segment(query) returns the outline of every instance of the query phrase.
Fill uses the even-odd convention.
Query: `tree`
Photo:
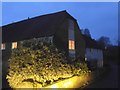
[[[9,72],[7,76],[8,81],[10,86],[13,88],[39,88],[58,80],[61,79],[72,77],[74,75],[78,75],[85,74],[88,70],[87,65],[85,64],[76,63],[74,64],[69,64],[65,62],[66,58],[64,55],[64,53],[57,49],[54,45],[46,43],[42,43],[38,40],[40,39],[35,39],[31,40],[23,42],[23,45],[17,49],[12,50],[12,54],[9,60]]]
[[[83,34],[91,38],[91,35],[89,29],[85,28],[87,29],[81,29],[82,34]]]
[[[102,36],[96,41],[104,48],[105,48],[109,46],[111,44],[110,41],[109,37],[103,36]]]
[[[91,35],[89,29],[85,29],[84,32],[85,35],[89,37],[91,37]]]

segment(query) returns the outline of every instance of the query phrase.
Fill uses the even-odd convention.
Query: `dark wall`
[[[5,42],[6,46],[5,50],[2,50],[2,88],[9,88],[8,83],[6,79],[6,76],[8,72],[8,59],[10,58],[11,52],[11,47],[12,43],[6,43]]]
[[[75,30],[74,29],[75,34],[75,44],[76,54],[76,58],[83,59],[85,58],[85,42],[83,38],[78,25],[76,21],[74,24],[75,28],[74,26]]]
[[[11,46],[12,48],[12,43],[5,43],[5,50],[2,50],[2,62],[4,62],[8,61],[9,58],[11,54],[11,49],[12,51]]]
[[[10,57],[12,49],[12,42],[8,42],[6,43],[5,44],[5,50],[2,50],[2,62],[4,62],[8,61],[8,60]],[[17,47],[21,46],[20,45],[20,41],[17,42]]]
[[[58,26],[60,26],[57,30],[56,35],[55,33],[54,40],[53,41],[56,46],[60,49],[61,49],[66,52],[66,54],[67,58],[69,53],[68,46],[68,27],[69,23],[68,25],[68,19],[67,19],[63,21],[65,22],[60,25]],[[85,57],[85,42],[79,29],[78,25],[76,21],[74,21],[74,26],[75,30],[74,28],[75,38],[75,46],[76,54],[76,58],[79,58],[82,59],[80,58],[84,59]]]
[[[56,32],[53,38],[53,42],[56,46],[58,48],[64,51],[67,57],[68,55],[68,20],[66,20],[68,19],[64,20],[63,24],[62,22],[60,26],[59,24],[59,27],[58,27]]]

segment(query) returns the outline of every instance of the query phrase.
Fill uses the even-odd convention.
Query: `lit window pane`
[[[74,41],[72,41],[72,45],[71,48],[74,49],[75,49],[74,46]]]
[[[5,48],[5,44],[1,44],[1,50],[4,50]]]
[[[75,45],[74,40],[69,40],[69,49],[75,50],[73,49],[75,49]]]
[[[17,47],[17,42],[13,42],[12,45],[12,49],[18,48]]]
[[[71,49],[71,40],[69,40],[69,49]]]

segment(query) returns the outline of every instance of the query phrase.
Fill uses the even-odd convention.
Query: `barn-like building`
[[[27,40],[33,39],[34,38],[38,38],[42,40],[47,41],[54,44],[58,49],[64,50],[67,57],[70,58],[75,58],[73,59],[81,58],[85,59],[85,42],[83,37],[80,31],[80,29],[78,25],[77,20],[73,17],[66,11],[62,11],[54,13],[35,17],[33,18],[28,18],[28,19],[17,22],[12,23],[4,26],[2,26],[2,41],[0,45],[1,45],[2,56],[3,68],[3,81],[6,77],[7,70],[8,64],[7,66],[8,60],[11,54],[11,50],[19,47],[22,41]],[[6,87],[3,83],[3,89],[5,87]],[[4,83],[6,82],[2,82]]]

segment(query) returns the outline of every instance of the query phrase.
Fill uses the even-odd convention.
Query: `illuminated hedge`
[[[75,75],[79,75],[84,73],[87,71],[88,71],[86,64],[82,64],[76,63],[72,64],[68,64],[65,62],[66,60],[64,53],[61,52],[54,46],[50,44],[44,43],[42,43],[38,40],[40,39],[32,39],[34,40],[24,41],[22,45],[22,46],[17,49],[12,50],[12,54],[9,60],[9,73],[7,76],[8,81],[10,86],[13,88],[39,88],[48,84],[50,84],[57,80],[71,77]]]

